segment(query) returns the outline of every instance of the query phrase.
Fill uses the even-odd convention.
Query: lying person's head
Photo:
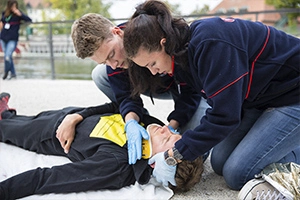
[[[98,14],[94,13],[91,13],[84,15],[73,23],[71,31],[71,35],[77,56],[82,59],[89,58],[98,63],[99,64],[106,64],[114,69],[119,68],[128,68],[129,63],[127,58],[125,55],[125,51],[123,45],[123,31],[118,27],[114,25],[111,21],[104,17]]]
[[[177,167],[175,176],[176,186],[168,185],[174,192],[185,192],[191,189],[196,183],[200,182],[201,177],[203,170],[203,162],[202,157],[199,157],[193,161],[189,161],[185,160],[177,164]],[[151,147],[146,147],[146,149],[151,149],[151,155],[147,156],[153,156],[158,153],[163,152],[175,146],[174,145],[182,136],[178,134],[172,133],[167,126],[163,126],[156,124],[151,124],[147,126],[147,130],[150,135],[149,143]],[[143,141],[143,145],[145,145],[145,141]],[[143,154],[145,153],[143,148]]]

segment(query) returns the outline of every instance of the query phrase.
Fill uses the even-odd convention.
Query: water
[[[95,62],[89,59],[83,59],[78,58],[74,55],[75,56],[64,56],[54,57],[54,63],[55,79],[74,79],[87,80],[91,80],[91,73],[96,64]],[[14,57],[15,68],[18,78],[31,79],[52,79],[52,75],[50,55],[49,57],[41,56],[37,56],[35,57]],[[3,57],[0,57],[0,74],[3,74],[4,68],[4,61]]]

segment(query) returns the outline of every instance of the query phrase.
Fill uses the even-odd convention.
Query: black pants
[[[128,164],[127,149],[118,146],[109,141],[97,138],[90,138],[89,135],[96,124],[100,120],[100,115],[95,115],[88,117],[76,126],[76,135],[68,154],[65,154],[59,142],[55,136],[55,132],[59,124],[66,114],[76,112],[83,108],[67,108],[60,110],[43,112],[36,116],[20,116],[14,115],[8,112],[2,114],[3,120],[0,120],[0,141],[18,146],[31,151],[48,155],[58,155],[67,157],[73,162],[67,164],[50,168],[39,168],[25,172],[10,178],[0,183],[0,199],[14,199],[36,194],[59,193],[79,192],[83,191],[103,189],[116,189],[135,183],[135,178],[132,166]]]

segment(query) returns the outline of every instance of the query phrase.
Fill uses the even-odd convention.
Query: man
[[[98,65],[93,71],[92,75],[93,79],[97,86],[111,101],[116,102],[119,106],[121,115],[126,123],[125,127],[128,140],[128,144],[129,164],[134,164],[137,160],[141,158],[141,144],[142,138],[148,139],[145,129],[140,126],[138,122],[141,120],[144,112],[143,103],[139,95],[137,98],[130,95],[132,90],[128,74],[128,68],[131,63],[126,57],[123,45],[123,29],[127,24],[116,26],[110,21],[99,14],[90,13],[83,16],[74,23],[72,27],[72,37],[77,56],[83,59],[89,58],[102,65]],[[194,128],[207,108],[207,104],[203,102],[199,107],[201,96],[199,95],[184,82],[179,82],[174,76],[165,73],[164,76],[156,77],[156,81],[160,82],[160,87],[153,91],[144,91],[144,94],[154,97],[165,98],[172,96],[175,102],[175,108],[168,117],[169,122],[168,127],[173,131],[180,128],[183,132],[186,129]],[[176,65],[176,61],[173,63]]]
[[[88,108],[70,107],[59,110],[42,112],[35,116],[21,116],[10,110],[7,104],[10,96],[7,92],[0,94],[0,116],[3,118],[0,121],[0,141],[18,146],[28,150],[43,154],[65,156],[73,162],[50,168],[39,168],[16,175],[0,183],[0,200],[16,199],[35,194],[62,193],[77,192],[104,189],[116,189],[133,184],[136,181],[143,185],[148,182],[152,173],[152,169],[148,164],[148,158],[174,145],[174,142],[180,139],[180,135],[171,133],[168,128],[155,124],[148,126],[149,135],[150,141],[143,140],[143,149],[144,159],[139,160],[133,165],[128,164],[126,137],[124,130],[125,125],[121,116],[118,112],[118,107],[113,103]],[[202,159],[195,162],[182,163],[177,166],[178,172],[173,183],[177,187],[169,186],[175,190],[186,191],[196,183],[199,182],[202,171]],[[73,123],[72,132],[74,139],[67,155],[57,138],[56,131],[60,125],[72,115],[77,115],[81,120],[75,125]],[[163,124],[160,121],[148,115],[143,116],[145,126],[151,123]],[[194,171],[183,168],[193,165]],[[185,173],[190,171],[190,175]]]

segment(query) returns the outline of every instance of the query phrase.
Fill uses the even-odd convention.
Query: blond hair
[[[93,13],[89,13],[84,15],[73,23],[71,30],[71,35],[75,49],[77,57],[84,59],[92,56],[95,52],[102,44],[104,40],[113,36],[111,30],[115,25],[111,21],[104,17],[99,14]]]

